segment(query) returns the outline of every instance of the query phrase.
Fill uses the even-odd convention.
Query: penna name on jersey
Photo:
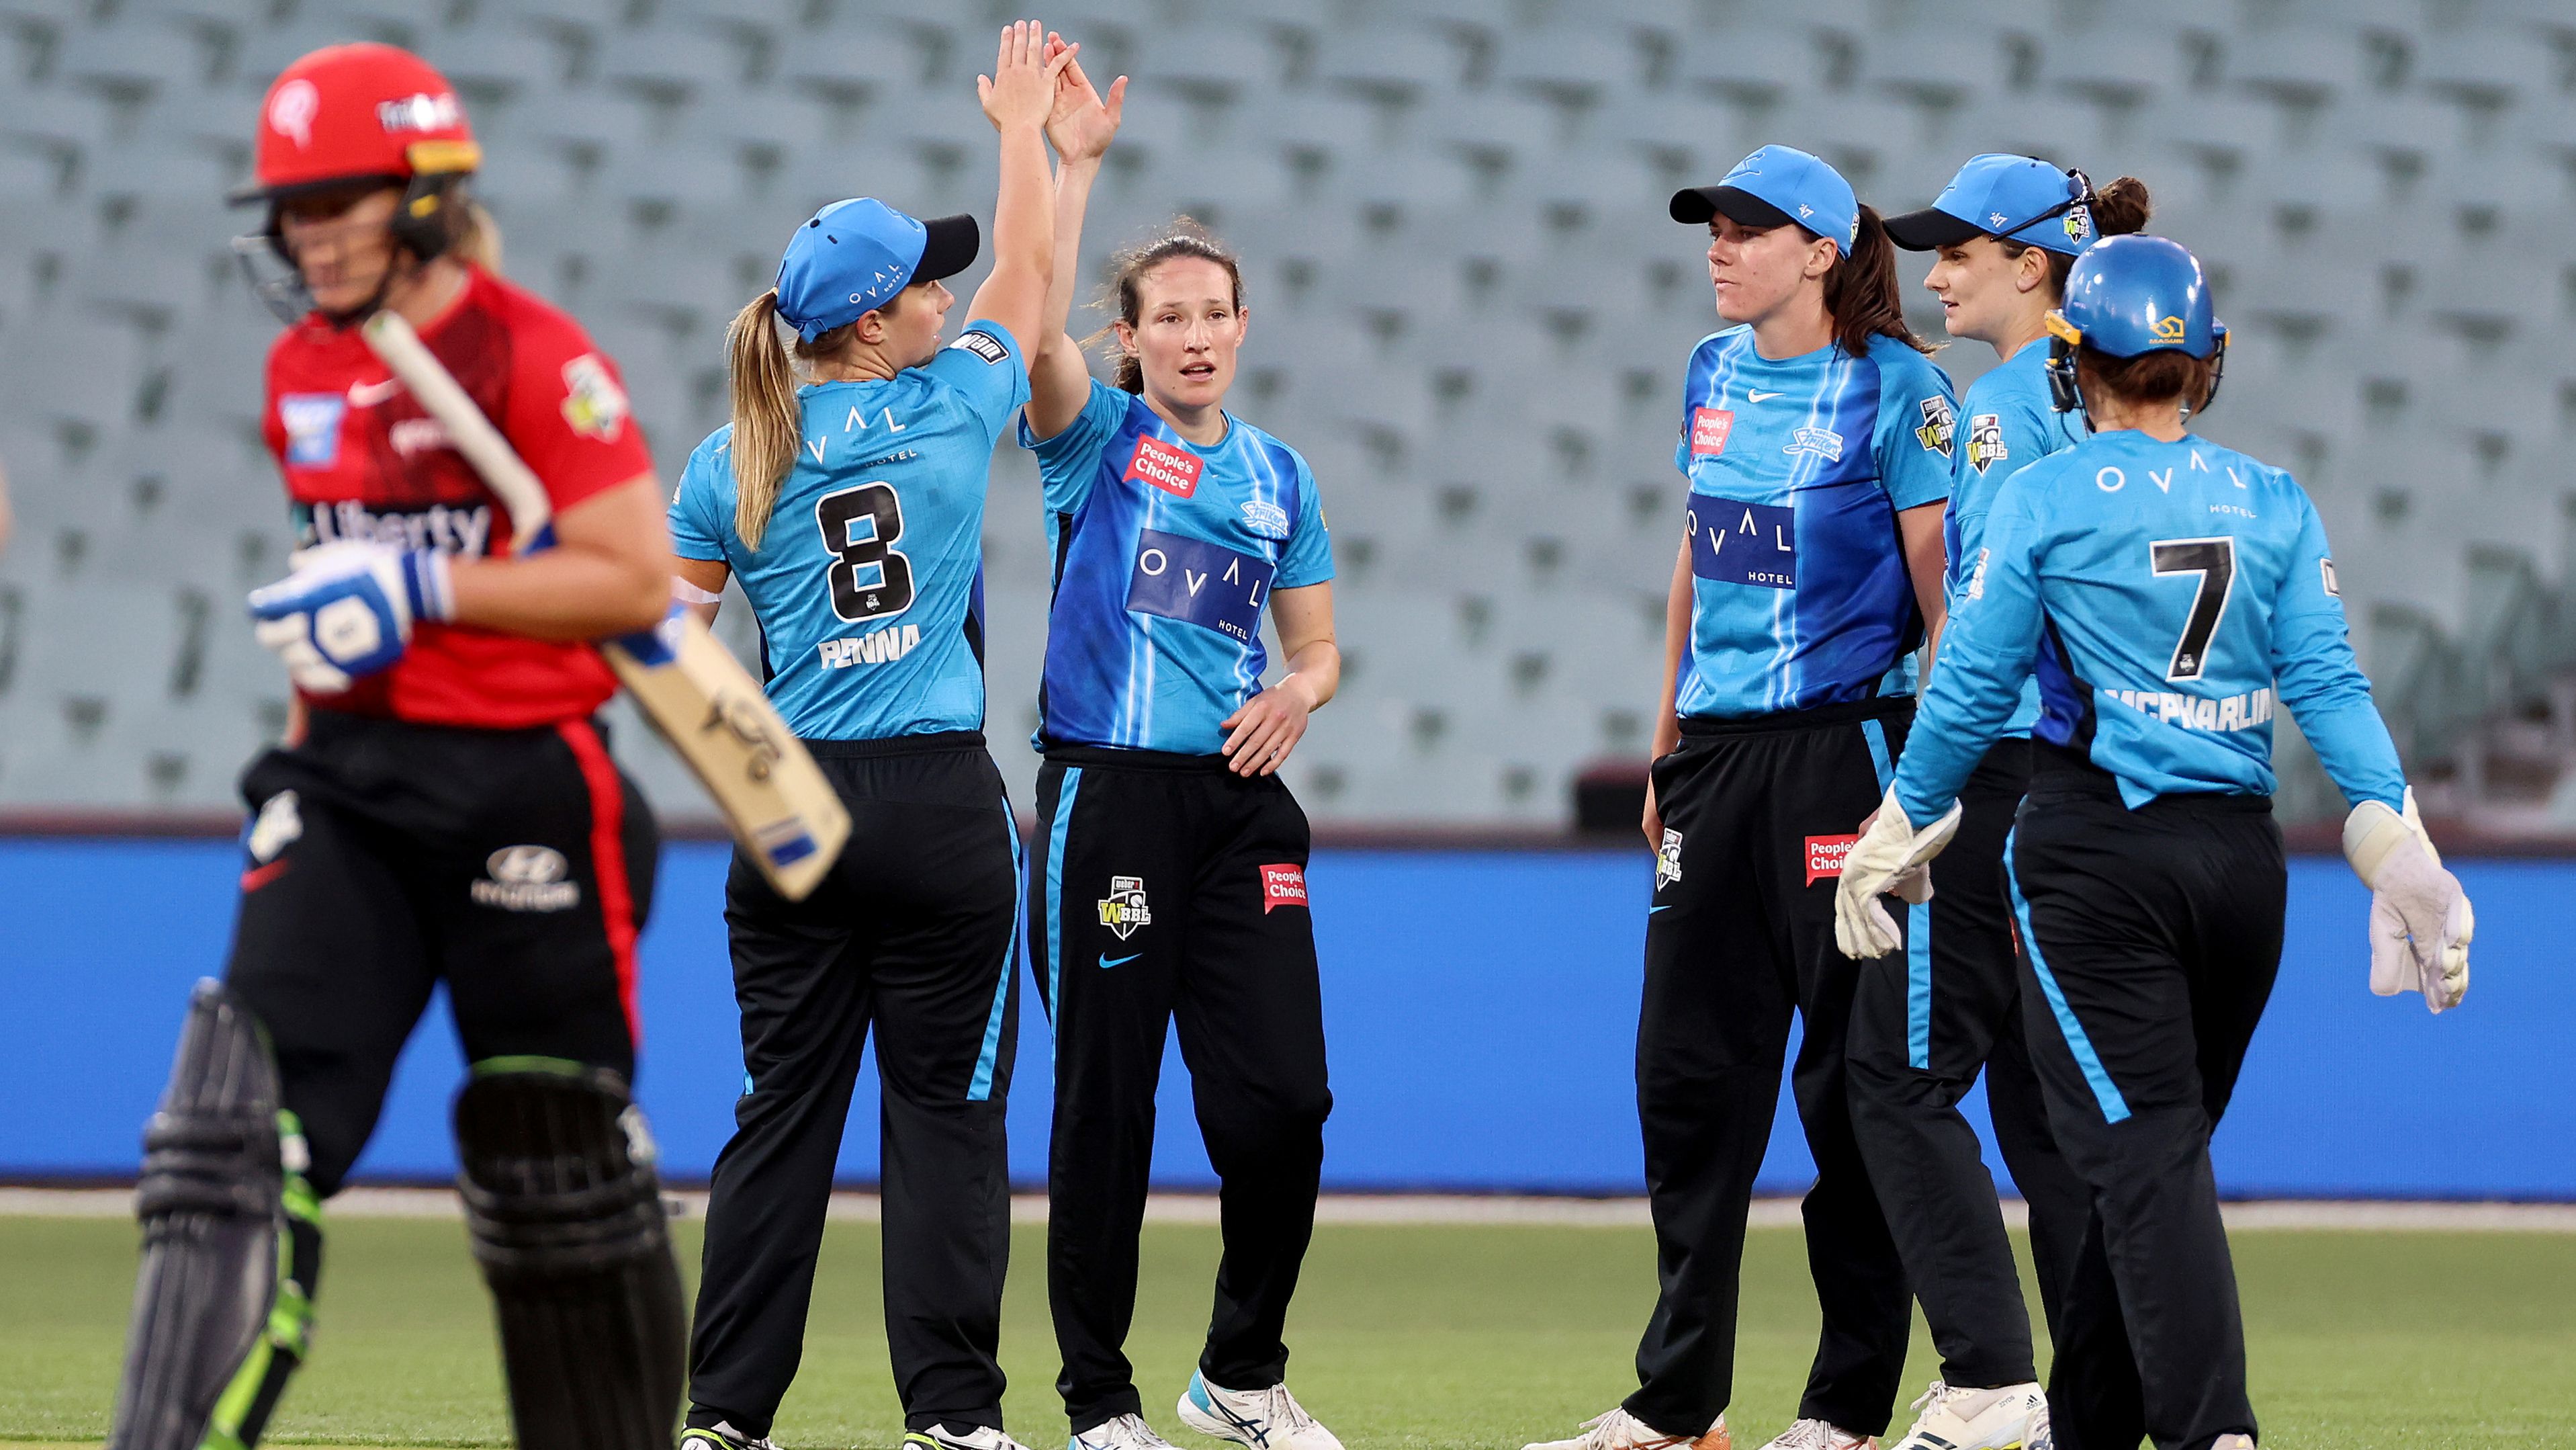
[[[887,663],[902,659],[918,646],[921,636],[919,624],[904,624],[870,632],[862,635],[823,640],[817,645],[821,667],[828,669]]]

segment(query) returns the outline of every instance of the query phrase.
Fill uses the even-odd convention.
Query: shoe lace
[[[1299,1403],[1289,1391],[1285,1383],[1271,1386],[1264,1394],[1262,1409],[1264,1418],[1274,1427],[1283,1428],[1291,1435],[1316,1426],[1317,1422]]]
[[[1913,1400],[1909,1408],[1920,1412],[1930,1406],[1937,1406],[1948,1398],[1950,1390],[1944,1381],[1937,1379],[1930,1383],[1924,1394]]]
[[[1657,1450],[1683,1444],[1688,1437],[1667,1436],[1638,1420],[1621,1406],[1617,1406],[1582,1423],[1581,1444],[1588,1450]]]
[[[1863,1443],[1859,1438],[1847,1436],[1827,1421],[1813,1418],[1803,1418],[1797,1421],[1773,1443],[1785,1450],[1839,1450],[1845,1446]]]

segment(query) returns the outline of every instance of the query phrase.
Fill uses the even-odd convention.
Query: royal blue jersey
[[[2352,650],[2323,526],[2309,500],[2288,473],[2195,437],[2169,444],[2123,429],[2099,435],[2015,472],[1997,495],[1895,779],[1899,798],[1917,825],[1944,812],[2035,671],[2044,703],[2034,737],[2079,751],[2114,776],[2132,808],[2165,793],[2271,794],[2272,723],[2278,704],[2287,703],[2327,771],[2348,798],[2400,806],[2405,785],[2397,755]]]
[[[1949,593],[1954,608],[1958,589],[1964,586],[1974,551],[1982,545],[1986,519],[1996,493],[2007,477],[2032,462],[2075,445],[2081,425],[2074,415],[2054,412],[2045,367],[2048,349],[2044,341],[2031,341],[1971,384],[1960,408],[1966,424],[1958,445],[1953,487],[1944,521]],[[2003,732],[2007,736],[2027,736],[2041,712],[2037,684],[2030,681]]]
[[[853,740],[982,728],[983,716],[981,535],[992,452],[1030,387],[1019,349],[1003,326],[980,318],[929,362],[884,380],[826,382],[799,388],[801,447],[780,489],[759,549],[746,548],[735,529],[736,483],[730,459],[731,425],[716,430],[692,453],[672,502],[669,523],[679,557],[727,564],[759,620],[770,696],[799,738]]]
[[[1038,455],[1056,575],[1043,677],[1038,744],[1080,744],[1212,755],[1223,749],[1222,721],[1259,691],[1267,659],[1259,625],[1272,591],[1321,584],[1334,576],[1329,537],[1311,471],[1294,449],[1229,414],[1223,440],[1206,448],[1186,441],[1138,397],[1094,380],[1086,406],[1067,429],[1039,443],[1022,423],[1021,441]]]
[[[1835,345],[1775,362],[1758,356],[1749,325],[1704,338],[1691,355],[1676,463],[1689,479],[1684,535],[1693,577],[1693,625],[1677,688],[1677,712],[1684,717],[1744,717],[1912,691],[1922,620],[1902,550],[1896,512],[1947,498],[1954,450],[1954,400],[1947,376],[1913,348],[1882,335],[1857,358]]]

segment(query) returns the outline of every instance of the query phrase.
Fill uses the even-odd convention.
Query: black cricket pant
[[[908,1429],[1000,1427],[1004,1377],[996,1358],[1010,1225],[1005,1109],[1015,1044],[1018,834],[999,774],[979,732],[949,732],[865,742],[806,742],[854,818],[840,861],[804,902],[786,902],[738,851],[728,878],[726,908],[747,1075],[736,1126],[714,1169],[691,1347],[690,1425],[727,1421],[750,1437],[766,1437],[799,1364],[833,1174],[862,1057],[873,1027],[880,1083],[883,1299],[890,1358]]]
[[[2059,1145],[2091,1190],[2092,1216],[2064,1311],[2065,1326],[2050,1382],[2052,1418],[2062,1439],[2089,1450],[2133,1450],[2143,1430],[2164,1450],[2202,1450],[2224,1433],[2255,1434],[2238,1300],[2208,1149],[2278,971],[2286,898],[2286,868],[2268,797],[2166,795],[2130,811],[2098,769],[2052,768],[2046,751],[2018,823],[2010,859],[2015,900],[2029,950],[2025,1008],[2032,1050]]]
[[[1311,1234],[1323,1152],[1322,1128],[1330,1108],[1318,970],[1304,876],[1310,841],[1307,818],[1281,780],[1234,776],[1219,757],[1061,746],[1051,749],[1038,779],[1039,827],[1031,861],[1030,957],[1054,1022],[1056,1090],[1050,1162],[1049,1291],[1064,1368],[1059,1382],[1075,1434],[1143,1407],[1123,1345],[1134,1315],[1140,1229],[1149,1180],[1158,1082],[1168,1024],[1175,1024],[1208,1157],[1219,1177],[1223,1250],[1200,1370],[1212,1385],[1261,1389],[1285,1380],[1284,1321]]]
[[[2089,1211],[2089,1192],[2055,1148],[2022,1034],[2017,933],[2013,927],[2002,853],[2030,776],[2031,743],[2022,737],[1992,745],[1961,791],[1962,821],[1948,848],[1932,863],[1933,900],[1908,908],[1907,950],[1863,963],[1850,1031],[1852,1110],[1859,1141],[1951,1386],[1989,1388],[2037,1380],[2030,1324],[1995,1189],[1972,1128],[1957,1105],[1984,1071],[1999,1145],[2028,1204],[2035,1267],[2052,1327]]]
[[[1683,720],[1681,745],[1652,768],[1665,833],[1648,925],[1636,1073],[1650,1203],[1658,1238],[1660,1298],[1636,1354],[1640,1386],[1625,1408],[1661,1433],[1697,1437],[1731,1401],[1741,1256],[1751,1192],[1769,1137],[1793,1013],[1804,1025],[1791,1082],[1818,1175],[1803,1204],[1809,1262],[1824,1317],[1820,1344],[1798,1412],[1856,1433],[1877,1435],[1889,1422],[1911,1332],[1911,1290],[1855,1140],[1848,1102],[1845,1035],[1860,970],[1835,943],[1832,901],[1842,847],[1876,805],[1912,717],[1912,700],[1894,697],[1732,721]]]
[[[653,900],[659,833],[641,796],[616,768],[599,725],[583,719],[537,729],[493,730],[423,725],[314,709],[301,744],[269,750],[247,768],[240,787],[252,814],[226,981],[264,1023],[277,1056],[284,1108],[298,1118],[310,1162],[303,1175],[322,1199],[336,1194],[373,1131],[395,1064],[438,983],[445,982],[457,1034],[469,1061],[521,1056],[570,1060],[634,1077],[634,941]],[[318,1220],[291,1216],[289,1277],[311,1298],[317,1290],[323,1243]],[[255,1444],[295,1362],[280,1356],[240,1424],[241,1439]]]

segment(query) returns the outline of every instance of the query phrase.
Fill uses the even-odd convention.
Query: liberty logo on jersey
[[[1151,924],[1152,918],[1141,876],[1112,876],[1108,895],[1096,903],[1099,924],[1109,929],[1122,941],[1128,939],[1135,931]]]
[[[1276,567],[1269,561],[1181,535],[1145,529],[1139,533],[1138,552],[1125,609],[1183,621],[1216,631],[1248,645],[1257,638],[1260,612]]]
[[[1185,499],[1193,496],[1204,467],[1203,461],[1188,451],[1148,435],[1140,434],[1133,454],[1121,479],[1129,481],[1141,479],[1166,492]]]
[[[1749,503],[1715,496],[1693,494],[1687,500],[1686,539],[1694,575],[1710,581],[1782,589],[1796,588],[1795,513],[1792,508]]]
[[[1695,408],[1692,414],[1690,436],[1690,452],[1695,457],[1712,457],[1722,455],[1731,432],[1734,416],[1731,410]]]

